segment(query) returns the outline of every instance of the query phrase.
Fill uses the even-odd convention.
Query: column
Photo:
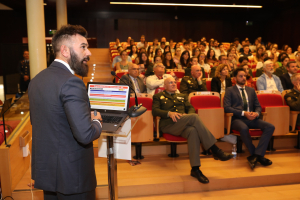
[[[38,73],[47,67],[46,54],[45,28],[44,11],[44,4],[43,0],[26,0],[27,27],[28,31],[28,42],[30,58],[30,75],[31,79],[35,77]]]
[[[68,21],[67,23],[67,4],[66,0],[56,0],[56,5],[57,21],[57,30],[59,30],[60,29],[62,25],[67,25]]]

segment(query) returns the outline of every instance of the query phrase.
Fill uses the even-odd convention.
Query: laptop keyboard
[[[122,119],[124,117],[111,116],[105,115],[101,115],[103,122],[104,123],[119,123]]]

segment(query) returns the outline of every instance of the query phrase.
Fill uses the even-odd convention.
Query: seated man
[[[291,111],[300,111],[300,74],[298,73],[291,75],[291,81],[294,87],[293,88],[290,93],[287,93],[284,97],[287,104],[290,108]],[[300,126],[300,118],[298,114],[297,122],[296,125],[299,126]],[[295,128],[294,126],[293,128]]]
[[[206,84],[204,80],[202,80],[203,74],[203,73],[200,66],[196,65],[193,65],[191,68],[191,76],[186,76],[182,78],[180,85],[180,93],[189,95],[191,92],[202,91],[207,91]]]
[[[153,101],[152,112],[153,116],[157,116],[161,117],[159,127],[162,132],[171,134],[176,136],[180,136],[186,138],[188,143],[188,150],[189,154],[190,164],[192,168],[191,172],[191,176],[197,178],[199,182],[203,183],[207,183],[210,181],[203,174],[199,169],[200,165],[200,141],[206,150],[211,149],[214,157],[217,160],[225,161],[230,159],[234,156],[231,154],[225,153],[215,145],[216,141],[217,141],[211,133],[205,126],[197,114],[195,114],[195,110],[191,104],[189,103],[187,95],[175,93],[177,86],[174,78],[170,77],[164,81],[165,90],[153,96]]]
[[[254,89],[249,87],[245,86],[246,80],[246,73],[243,68],[237,68],[233,73],[234,79],[237,85],[227,88],[224,98],[224,109],[225,113],[233,113],[231,125],[232,129],[240,132],[241,139],[245,144],[249,151],[251,155],[247,158],[251,169],[254,169],[258,161],[265,166],[271,165],[272,163],[270,160],[264,157],[269,141],[273,134],[275,127],[271,124],[258,118],[262,110],[256,94]],[[249,129],[261,129],[263,132],[257,147],[253,145],[251,137],[249,133]]]
[[[172,72],[169,74],[165,74],[165,66],[161,63],[156,63],[158,64],[154,64],[153,68],[154,72],[154,75],[148,76],[146,80],[147,92],[149,94],[155,95],[154,94],[156,89],[160,87],[164,87],[164,80],[171,77],[176,78],[175,74]]]
[[[239,58],[239,61],[240,65],[247,64],[249,66],[251,65],[248,64],[249,60],[248,57],[244,56],[243,56]],[[253,76],[252,70],[250,67],[249,69],[249,74],[252,78]]]
[[[256,70],[256,77],[259,77],[263,74],[264,70],[263,72],[263,66],[259,68]],[[269,57],[265,57],[267,58],[264,58],[264,62],[268,61],[268,60],[272,61],[273,60]]]
[[[242,51],[241,56],[246,57],[251,57],[252,55],[250,50],[249,45],[244,45],[243,48],[243,53]]]
[[[274,73],[273,62],[269,60],[265,62],[264,63],[263,68],[264,72],[257,80],[256,84],[257,88],[257,90],[267,90],[272,91],[274,90],[282,92],[283,90],[282,85],[280,80],[277,76],[272,73]]]
[[[113,60],[112,65],[113,70],[114,69],[116,64],[117,63],[122,61],[122,59],[120,55],[116,56]],[[123,51],[123,47],[121,46],[120,45],[117,49],[119,53],[119,54]],[[132,62],[131,58],[129,55],[127,59],[128,62]]]
[[[288,73],[286,73],[281,76],[280,77],[281,82],[284,90],[293,89],[294,87],[294,86],[291,81],[291,77],[292,75],[297,73],[298,69],[297,64],[295,61],[291,61],[287,63],[287,68],[286,66]]]
[[[120,83],[125,83],[129,85],[133,88],[134,88],[136,93],[146,93],[146,87],[144,83],[142,78],[140,77],[139,76],[139,66],[135,64],[131,65],[130,65],[128,69],[128,74],[123,75],[121,78]],[[134,93],[134,91],[130,90],[130,93]]]

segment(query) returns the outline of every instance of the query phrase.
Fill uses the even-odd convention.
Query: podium
[[[106,132],[102,132],[100,137],[98,140],[98,157],[107,157],[108,175],[108,186],[109,190],[108,192],[108,196],[110,200],[118,200],[118,195],[117,172],[117,159],[122,159],[131,160],[131,131],[139,119],[140,115],[131,127],[131,118],[127,117],[116,132],[112,133]],[[122,150],[119,153],[118,150]]]

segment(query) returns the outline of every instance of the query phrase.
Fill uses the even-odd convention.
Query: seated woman
[[[292,52],[292,48],[290,47],[288,47],[286,51],[286,52],[290,59],[295,60],[295,56]]]
[[[176,43],[173,49],[172,50],[173,58],[176,52],[176,49],[179,48],[180,48],[181,51],[180,43]]]
[[[251,76],[250,77],[249,70],[249,66],[247,64],[243,64],[239,67],[242,68],[245,70],[245,71],[247,75],[246,76],[246,81],[245,86],[250,87],[254,89],[255,89],[255,86]],[[232,82],[233,87],[236,83],[234,78],[232,81]]]
[[[154,56],[155,56],[154,53],[154,48],[152,45],[148,47],[147,53],[149,61],[150,62],[154,63],[153,62]]]
[[[290,47],[286,44],[284,44],[282,48],[282,51],[286,52],[288,47]]]
[[[225,90],[225,89],[232,86],[232,84],[230,76],[228,72],[228,66],[225,64],[220,64],[217,68],[215,72],[215,76],[216,77],[212,78],[211,85],[211,91],[213,91],[217,92],[221,94],[226,91]]]
[[[120,46],[121,46],[121,44],[119,38],[116,38],[115,43],[116,44],[112,47],[116,48]]]
[[[239,60],[239,55],[237,51],[236,47],[232,47],[228,50],[227,54],[231,53],[235,55],[234,58],[236,62],[237,65],[237,61]]]
[[[175,52],[173,58],[173,60],[177,67],[178,67],[178,64],[180,64],[181,50],[181,49],[182,48],[178,47]]]
[[[286,52],[281,52],[283,53],[280,53],[277,59],[277,62],[274,63],[274,71],[278,68],[282,66],[282,61],[284,60],[281,60],[285,57],[289,57],[288,56]]]
[[[199,63],[200,67],[202,67],[206,73],[207,72],[209,74],[211,70],[211,68],[209,64],[207,64],[206,56],[205,53],[200,53],[199,59]]]
[[[126,51],[127,50],[122,50],[124,51],[121,51],[120,55],[122,60],[121,61],[116,63],[116,70],[128,70],[129,66],[132,65],[132,62],[129,62],[127,61],[128,55]]]
[[[288,72],[286,67],[288,62],[290,61],[290,58],[288,56],[282,57],[281,61],[282,65],[282,66],[276,68],[275,72],[273,73],[279,77]]]
[[[193,49],[192,54],[193,57],[197,57],[199,61],[200,51],[201,50],[197,47]]]
[[[137,46],[133,45],[132,44],[131,49],[129,55],[131,58],[133,63],[135,63],[135,60],[138,56],[138,51]]]
[[[297,64],[298,68],[300,68],[300,51],[298,51],[295,56],[295,60]]]
[[[163,54],[161,49],[159,48],[158,47],[155,51],[155,56],[158,56],[163,57]]]
[[[166,45],[164,49],[164,55],[166,52],[170,52],[170,46],[168,45]]]
[[[173,69],[177,68],[175,63],[174,63],[171,52],[166,52],[168,53],[164,53],[163,65],[164,65],[166,69]]]
[[[189,51],[185,50],[186,51],[183,51],[180,58],[180,62],[177,66],[178,69],[185,69],[189,66],[190,60],[190,55]]]
[[[209,49],[207,53],[207,58],[206,56],[207,63],[211,66],[213,66],[218,65],[218,61],[216,57],[215,56],[215,51],[213,49]]]
[[[140,48],[138,55],[135,59],[135,63],[139,63],[140,54],[147,51],[146,50],[143,46],[142,48]]]
[[[254,57],[254,63],[258,64],[256,63],[260,62],[263,62],[263,48],[262,47],[258,47],[256,51],[256,55]]]
[[[273,48],[269,51],[268,52],[268,57],[272,59],[271,60],[273,61],[273,63],[277,62],[279,53],[277,51],[276,47],[271,47]]]
[[[149,60],[148,56],[146,52],[142,52],[141,54],[140,52],[139,59],[138,58],[139,62],[138,64],[140,68],[140,72],[142,73],[146,71],[147,70],[149,66],[153,66],[153,65]]]
[[[297,49],[298,50],[294,52],[295,57],[297,53],[300,52],[300,45],[298,45]]]

